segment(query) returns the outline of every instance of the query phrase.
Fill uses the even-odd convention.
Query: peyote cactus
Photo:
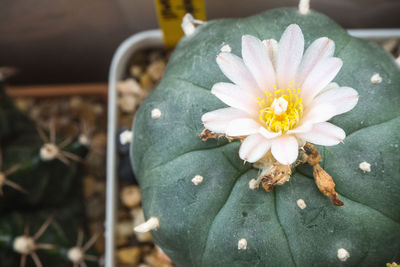
[[[17,110],[4,91],[4,85],[0,83],[0,122],[1,126],[0,135],[0,211],[1,215],[0,226],[0,258],[1,266],[18,266],[21,258],[21,252],[16,248],[17,238],[24,235],[24,225],[30,225],[32,231],[45,221],[53,212],[57,217],[49,225],[49,231],[44,232],[39,239],[52,246],[47,252],[38,251],[40,261],[46,266],[64,266],[69,260],[67,253],[69,248],[72,248],[78,233],[78,226],[83,225],[84,221],[80,221],[76,218],[84,218],[84,207],[82,201],[82,182],[79,178],[81,171],[80,159],[86,155],[88,148],[77,141],[66,141],[56,145],[55,133],[51,131],[49,139],[42,131],[37,129],[35,124]],[[30,251],[26,256],[31,256],[36,266],[41,265]],[[27,266],[31,266],[31,260],[27,260]],[[17,253],[10,254],[13,250]]]
[[[285,8],[272,10],[247,18],[210,21],[198,27],[193,35],[185,38],[180,42],[171,58],[163,79],[153,94],[144,101],[139,110],[133,127],[134,139],[131,148],[132,166],[142,190],[143,209],[149,222],[136,230],[142,231],[152,230],[153,239],[178,266],[384,266],[387,262],[400,261],[400,179],[399,174],[400,116],[400,70],[391,56],[375,44],[349,36],[342,28],[325,16],[313,11],[303,14],[296,9]],[[202,114],[227,106],[209,92],[215,83],[228,81],[216,63],[216,57],[227,44],[234,55],[241,55],[243,35],[252,35],[262,39],[279,39],[289,24],[298,24],[303,31],[306,48],[319,37],[326,36],[335,42],[335,56],[343,60],[343,67],[333,81],[340,85],[355,88],[360,96],[358,103],[353,110],[332,119],[332,123],[344,129],[347,135],[344,143],[329,147],[317,147],[322,156],[321,167],[333,177],[338,195],[344,206],[335,206],[320,192],[312,179],[314,171],[307,165],[292,166],[290,181],[268,192],[261,189],[251,190],[248,183],[261,174],[252,164],[244,162],[239,156],[240,141],[229,142],[225,137],[203,141],[198,137],[204,128]]]

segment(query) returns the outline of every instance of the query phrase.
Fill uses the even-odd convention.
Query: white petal
[[[275,72],[270,59],[268,55],[268,52],[265,48],[264,44],[257,38],[253,36],[249,35],[244,35],[242,38],[242,54],[243,60],[246,66],[250,71],[257,83],[260,88],[264,91],[272,91],[275,84]]]
[[[275,70],[276,70],[276,65],[278,50],[278,43],[276,40],[272,39],[267,39],[269,40],[264,40],[263,43],[266,46],[268,55],[270,59]]]
[[[322,94],[323,92],[333,89],[341,87],[335,82],[332,82],[328,84],[325,88],[320,91],[318,95]]]
[[[288,165],[296,161],[298,154],[298,143],[296,138],[292,136],[288,136],[286,135],[275,139],[272,141],[271,152],[275,159],[282,164],[287,165]]]
[[[264,128],[265,127],[260,127],[259,129],[259,133],[264,136],[264,137],[268,139],[272,139],[281,135],[281,132],[271,132]]]
[[[255,98],[237,85],[229,83],[217,83],[212,87],[211,92],[222,101],[226,104],[230,106],[246,112],[252,115],[256,115],[259,113],[256,98]]]
[[[243,118],[247,118],[248,114],[240,110],[233,108],[229,107],[231,108],[224,108],[216,110],[206,113],[202,116],[202,121],[204,125],[204,127],[213,132],[218,133],[225,133],[229,124],[232,120]]]
[[[237,119],[230,122],[228,126],[226,131],[226,135],[234,137],[237,136],[245,136],[257,133],[260,126],[260,124],[255,121],[255,120],[247,118],[243,118],[241,119]]]
[[[333,106],[329,104],[320,104],[318,105],[313,105],[309,107],[309,108],[305,110],[304,115],[302,119],[302,124],[307,123],[317,123],[326,121],[330,119],[334,116],[335,116],[336,108]]]
[[[292,130],[287,131],[287,134],[294,134],[307,132],[311,130],[313,125],[314,124],[310,121],[307,121],[301,124],[297,127]]]
[[[314,124],[312,130],[306,133],[296,135],[297,136],[311,143],[319,145],[328,146],[332,146],[337,144],[342,141],[345,137],[345,132],[341,128],[334,125],[328,122],[322,122],[320,123]]]
[[[307,106],[318,93],[323,89],[332,81],[339,71],[343,64],[341,59],[337,58],[327,58],[327,59],[320,61],[310,74],[305,80],[301,89],[302,89],[303,104]]]
[[[340,88],[335,88],[327,91],[319,95],[312,101],[312,105],[331,105],[335,107],[335,115],[341,114],[349,111],[353,109],[356,105],[358,101],[359,95],[357,91],[352,88],[348,87],[338,87]]]
[[[241,58],[231,53],[222,52],[218,56],[216,61],[224,75],[230,79],[233,82],[256,97],[260,95],[261,90],[258,86],[251,74],[243,62]]]
[[[239,152],[239,154],[240,158],[251,163],[255,162],[261,158],[267,153],[271,146],[271,142],[259,134],[254,134],[249,136],[245,139],[241,145]]]
[[[334,53],[335,46],[334,42],[326,37],[323,37],[316,40],[309,46],[305,52],[297,74],[296,86],[301,88],[303,83],[307,77],[313,70],[321,60],[326,59],[324,58],[332,57]]]
[[[277,77],[279,88],[289,88],[291,82],[294,83],[296,74],[301,61],[304,49],[304,38],[301,30],[299,26],[295,24],[290,24],[284,32],[279,42],[278,48],[277,67]]]

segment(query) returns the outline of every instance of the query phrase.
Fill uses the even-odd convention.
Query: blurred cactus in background
[[[38,126],[19,111],[5,92],[5,84],[0,81],[0,215],[0,261],[2,267],[27,266],[64,266],[68,262],[72,262],[74,266],[86,266],[85,260],[97,261],[96,257],[86,255],[86,252],[93,243],[93,239],[84,246],[85,216],[82,193],[82,161],[88,151],[86,144],[69,138],[63,140],[56,137],[54,122],[49,120],[48,130]],[[50,132],[48,137],[46,131]]]

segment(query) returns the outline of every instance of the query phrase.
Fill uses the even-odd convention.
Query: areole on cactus
[[[157,89],[140,107],[133,127],[134,137],[131,148],[133,167],[142,189],[142,198],[145,216],[149,220],[138,230],[152,231],[153,238],[178,266],[376,266],[399,260],[400,242],[400,182],[398,164],[400,159],[399,150],[400,110],[395,108],[400,99],[400,71],[392,57],[376,45],[353,37],[324,15],[312,11],[283,8],[268,11],[248,18],[215,20],[200,25],[192,35],[183,39],[173,53],[163,79]],[[257,189],[258,177],[281,177],[272,184],[262,184],[266,190]],[[333,206],[323,194],[339,205],[338,197],[345,203],[342,207]],[[364,162],[370,165],[370,170],[366,171]],[[153,116],[155,109],[160,116]]]

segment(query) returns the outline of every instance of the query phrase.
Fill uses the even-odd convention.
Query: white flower
[[[340,87],[336,84],[331,82],[337,74],[342,66],[342,60],[333,56],[335,46],[333,41],[325,37],[315,40],[304,53],[304,39],[300,26],[293,24],[288,26],[281,37],[279,43],[273,39],[262,41],[251,35],[242,36],[242,58],[230,53],[222,52],[217,57],[217,62],[221,70],[233,83],[216,83],[211,90],[213,94],[230,107],[208,112],[201,117],[205,128],[215,133],[222,134],[233,138],[246,137],[241,145],[239,154],[242,159],[252,163],[258,161],[270,150],[274,158],[282,164],[287,165],[291,164],[297,159],[299,146],[303,145],[305,141],[319,145],[330,146],[338,144],[345,138],[345,132],[340,128],[328,122],[333,116],[347,112],[354,108],[358,101],[359,94],[351,87]]]

